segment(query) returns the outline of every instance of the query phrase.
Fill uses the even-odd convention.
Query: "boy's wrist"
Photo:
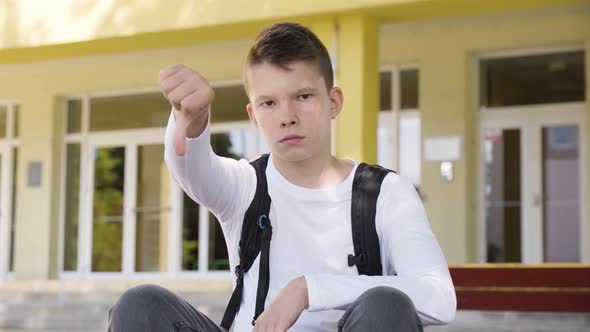
[[[302,302],[303,306],[304,309],[308,309],[309,305],[308,291],[306,278],[304,276],[300,276],[295,280],[297,284],[297,286],[301,295]]]

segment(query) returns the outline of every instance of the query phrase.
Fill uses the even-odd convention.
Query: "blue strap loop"
[[[265,227],[264,222],[263,224],[263,219],[267,219],[269,218],[265,215],[263,214],[259,216],[258,221],[258,226],[262,229],[266,228]]]

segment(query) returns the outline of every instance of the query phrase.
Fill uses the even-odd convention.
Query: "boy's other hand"
[[[307,283],[305,277],[301,276],[292,280],[283,287],[269,305],[257,319],[252,332],[285,332],[297,321],[303,310],[308,307],[308,296]]]
[[[160,70],[158,80],[160,89],[165,97],[174,108],[174,116],[176,123],[176,129],[174,133],[173,144],[176,154],[180,156],[185,155],[185,141],[187,137],[191,138],[198,137],[204,130],[207,124],[209,110],[214,98],[214,92],[208,81],[197,72],[181,64],[177,64]]]

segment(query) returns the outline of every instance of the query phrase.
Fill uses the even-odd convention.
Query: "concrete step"
[[[0,294],[0,332],[49,331],[71,332],[78,331],[97,332],[106,330],[108,311],[121,294],[116,293],[13,293],[13,294]],[[208,315],[213,321],[220,322],[228,299],[231,294],[187,293],[178,294],[202,312]]]
[[[23,292],[21,293],[0,293],[0,332],[38,332],[42,331],[57,332],[102,332],[106,331],[108,311],[119,297],[121,293],[97,292],[57,293]],[[425,330],[433,332],[465,332],[469,331],[488,332],[590,332],[590,313],[539,313],[476,311],[459,311],[456,320],[449,326],[429,327]],[[230,295],[229,293],[199,293],[191,292],[185,293],[179,292],[178,294],[214,321],[220,322]]]

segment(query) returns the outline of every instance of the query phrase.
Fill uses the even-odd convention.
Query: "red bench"
[[[584,264],[543,264],[535,265],[513,264],[466,264],[464,265],[451,265],[450,269],[457,295],[457,305],[459,310],[491,310],[514,311],[560,312],[590,312],[590,265]]]

